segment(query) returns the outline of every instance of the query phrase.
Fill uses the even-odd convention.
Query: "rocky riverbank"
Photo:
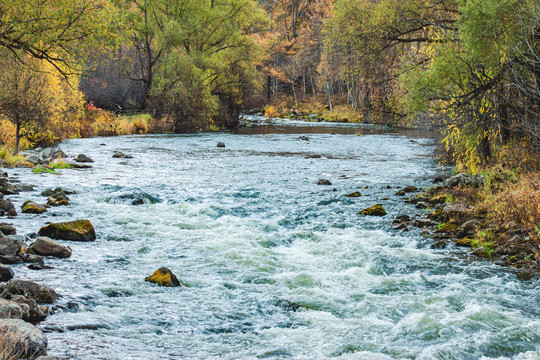
[[[425,235],[433,239],[433,248],[444,248],[452,243],[458,246],[471,248],[470,254],[492,262],[499,265],[523,269],[532,276],[540,275],[540,240],[536,234],[510,220],[501,226],[490,219],[485,209],[478,208],[472,194],[484,185],[485,178],[479,175],[473,176],[465,174],[458,174],[444,180],[440,178],[435,180],[440,184],[424,191],[413,186],[407,187],[398,191],[395,195],[402,197],[405,202],[418,209],[425,209],[425,218],[412,218],[406,214],[393,219],[393,229],[397,231],[408,231],[410,227],[422,228]]]

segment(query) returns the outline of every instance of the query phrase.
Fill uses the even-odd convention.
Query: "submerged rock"
[[[360,197],[361,195],[362,194],[358,191],[351,193],[345,196],[350,197]]]
[[[71,257],[72,251],[69,247],[62,245],[55,241],[47,237],[42,236],[37,238],[34,243],[31,244],[28,250],[38,255],[47,256],[51,256],[59,258],[66,258]]]
[[[329,180],[325,179],[320,179],[319,181],[318,179],[317,185],[332,185],[332,184]]]
[[[176,276],[172,272],[172,271],[165,267],[164,267],[155,271],[152,275],[145,278],[145,281],[155,283],[159,285],[159,286],[174,287],[180,286],[180,283]]]
[[[359,214],[363,215],[376,216],[384,216],[387,214],[385,210],[381,204],[376,204],[369,208],[367,208],[359,212]]]
[[[7,283],[3,292],[1,296],[6,299],[10,300],[14,297],[18,295],[24,296],[25,298],[34,300],[38,303],[52,303],[56,300],[58,296],[55,291],[51,288],[45,285],[41,285],[31,281],[18,279],[12,279]]]
[[[112,157],[115,158],[120,158],[129,159],[133,158],[133,156],[126,154],[123,153],[118,151],[115,151]]]
[[[13,349],[14,351],[13,358],[29,358],[34,359],[41,355],[46,355],[48,343],[46,336],[37,328],[33,325],[20,319],[2,319],[0,322],[0,331],[3,335],[2,342],[6,349]]]
[[[78,220],[74,221],[57,223],[52,223],[43,227],[39,231],[39,235],[55,239],[78,241],[94,241],[96,238],[95,230],[89,220]]]
[[[137,192],[133,193],[127,193],[109,197],[108,197],[103,200],[107,203],[118,204],[127,204],[136,205],[151,204],[160,203],[163,201],[158,198],[144,192]]]
[[[225,148],[225,144],[222,142],[218,142],[217,145],[218,148]]]
[[[45,206],[40,204],[38,204],[32,201],[27,201],[22,204],[21,209],[23,213],[37,214],[41,214],[47,212],[47,210]]]

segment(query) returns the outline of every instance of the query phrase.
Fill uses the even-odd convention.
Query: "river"
[[[91,170],[60,170],[61,174],[34,175],[23,169],[9,170],[10,175],[37,186],[38,191],[13,197],[19,207],[23,200],[45,201],[38,193],[47,188],[60,186],[76,190],[69,207],[56,208],[43,216],[22,214],[12,221],[21,235],[33,233],[46,223],[84,218],[92,221],[98,235],[97,241],[88,243],[64,242],[74,250],[71,259],[46,259],[52,269],[37,271],[15,266],[17,276],[49,285],[59,293],[58,311],[39,325],[49,338],[49,354],[79,359],[534,359],[540,359],[539,280],[519,280],[518,273],[469,256],[460,248],[431,249],[432,241],[416,229],[406,233],[389,230],[394,216],[423,214],[393,195],[397,187],[412,185],[427,188],[441,171],[433,157],[434,139],[428,134],[346,124],[329,124],[277,121],[271,124],[252,126],[239,131],[182,135],[152,135],[67,140],[60,147],[70,155],[83,153],[96,160]],[[161,266],[168,266],[186,286],[163,289],[143,280]],[[384,217],[362,217],[357,211],[381,202],[389,214]],[[146,193],[162,202],[133,206],[124,194]],[[113,150],[131,154],[134,159],[113,159]],[[330,179],[332,186],[317,186],[318,179]],[[344,195],[359,190],[363,196],[351,199]],[[225,142],[226,148],[216,148],[217,142]]]

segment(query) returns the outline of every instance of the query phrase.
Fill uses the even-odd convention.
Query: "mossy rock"
[[[345,196],[350,197],[360,197],[361,195],[362,194],[358,191],[351,193]]]
[[[25,201],[21,207],[23,213],[37,214],[41,214],[46,212],[47,210],[44,206],[36,203],[32,201]]]
[[[458,232],[460,226],[457,223],[453,222],[448,222],[450,223],[443,224],[438,228],[436,232],[439,233],[446,233],[453,234]]]
[[[157,284],[160,286],[172,287],[176,287],[181,285],[177,277],[173,274],[171,270],[165,267],[164,267],[155,271],[152,275],[145,278],[145,281]]]
[[[47,204],[51,206],[67,206],[71,204],[69,202],[66,198],[59,196],[52,195],[54,196],[50,196],[47,200]]]
[[[92,241],[96,240],[96,234],[92,225],[89,220],[76,220],[76,221],[57,223],[52,223],[39,229],[39,235],[55,239],[78,241]]]
[[[435,220],[439,219],[442,215],[442,209],[438,208],[440,209],[436,209],[429,214],[428,215],[427,217],[431,220]]]
[[[429,203],[433,205],[446,203],[446,201],[448,196],[445,194],[439,194],[434,196],[429,199]]]
[[[472,245],[473,239],[469,238],[462,238],[464,239],[460,239],[456,242],[456,246],[469,247],[473,246]]]
[[[382,205],[380,204],[376,204],[369,208],[367,208],[359,212],[359,214],[363,215],[374,216],[384,216],[387,214]]]

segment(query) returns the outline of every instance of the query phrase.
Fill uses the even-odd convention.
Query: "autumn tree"
[[[78,128],[82,113],[82,95],[71,85],[76,83],[76,79],[71,79],[70,85],[63,75],[55,71],[54,67],[49,63],[26,56],[23,64],[14,61],[11,54],[3,54],[0,58],[0,65],[4,71],[0,72],[0,118],[9,120],[15,127],[15,152],[19,151],[21,138],[25,136],[32,140],[39,139],[50,143],[68,136],[78,135]]]

